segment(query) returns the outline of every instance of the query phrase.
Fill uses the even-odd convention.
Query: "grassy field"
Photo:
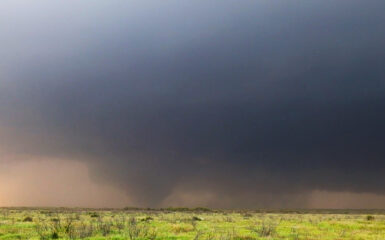
[[[2,208],[0,212],[0,239],[131,239],[168,239],[221,240],[286,239],[295,240],[300,239],[313,240],[317,239],[321,240],[385,240],[385,212],[379,211],[294,211],[214,211],[207,209],[168,209],[158,210],[128,209],[124,210],[110,209],[101,210],[91,209],[52,209]]]

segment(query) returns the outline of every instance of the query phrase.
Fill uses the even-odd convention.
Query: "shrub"
[[[157,231],[154,229],[150,229],[148,224],[147,223],[143,223],[139,224],[136,220],[135,217],[131,217],[128,221],[127,226],[127,233],[130,240],[143,239],[147,239],[152,240],[156,239],[157,235]]]
[[[271,224],[262,223],[261,225],[255,227],[250,229],[252,231],[256,233],[261,237],[266,237],[274,235],[276,232],[276,225],[271,223]]]
[[[91,213],[90,216],[92,218],[97,218],[101,216],[97,213]]]
[[[202,221],[202,219],[196,216],[193,216],[192,219],[194,221]]]
[[[32,217],[28,216],[24,218],[23,221],[24,222],[32,222],[33,221]]]
[[[124,207],[123,210],[126,211],[137,211],[142,210],[142,208],[134,207]]]
[[[53,232],[51,236],[52,239],[58,239],[59,237],[58,233],[57,232]]]
[[[77,234],[80,239],[87,238],[87,237],[91,237],[94,233],[94,225],[92,223],[90,224],[89,225],[84,222],[80,222],[80,224],[77,229]]]
[[[375,219],[374,216],[370,215],[369,214],[366,218],[366,220],[371,221]]]
[[[142,219],[141,220],[141,221],[148,222],[153,220],[154,219],[150,216],[148,216]]]
[[[104,237],[105,236],[106,236],[111,233],[113,224],[111,223],[113,222],[108,221],[104,221],[100,218],[99,218],[97,223],[97,227],[98,231],[100,231]]]
[[[203,207],[197,207],[193,209],[192,210],[192,211],[205,212],[213,212],[213,210],[209,208]]]

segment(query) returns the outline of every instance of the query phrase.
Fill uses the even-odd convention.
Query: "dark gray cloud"
[[[1,144],[10,152],[44,156],[63,156],[84,161],[89,165],[95,181],[107,182],[119,186],[135,197],[139,205],[157,205],[182,186],[187,191],[209,191],[221,198],[233,196],[229,206],[258,204],[268,194],[268,204],[273,196],[289,196],[293,194],[305,194],[313,190],[384,193],[385,146],[385,52],[384,45],[385,3],[381,1],[311,1],[187,1],[104,3],[100,2],[58,6],[54,3],[29,6],[5,2],[1,8],[0,29],[2,38],[0,68],[0,116]],[[298,196],[293,198],[295,203],[302,200]]]

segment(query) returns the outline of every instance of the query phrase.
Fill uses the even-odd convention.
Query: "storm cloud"
[[[2,157],[21,155],[15,161],[26,161],[32,157],[72,159],[86,164],[94,181],[115,186],[126,192],[138,206],[160,206],[176,195],[198,199],[209,194],[207,205],[228,207],[257,206],[305,206],[308,193],[315,191],[385,194],[385,27],[385,1],[316,1],[224,1],[90,1],[58,3],[45,1],[27,2],[3,1],[0,6],[0,144]],[[178,204],[191,204],[179,197]]]

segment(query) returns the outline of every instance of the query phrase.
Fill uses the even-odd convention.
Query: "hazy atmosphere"
[[[292,0],[243,0],[196,0],[58,1],[2,0],[0,4],[0,206],[162,207],[167,206],[203,206],[221,208],[385,208],[385,0]]]

